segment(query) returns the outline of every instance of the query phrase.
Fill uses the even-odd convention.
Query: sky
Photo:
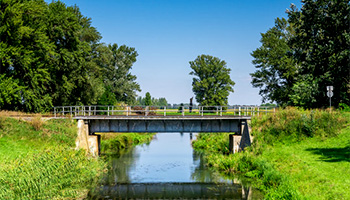
[[[287,17],[285,12],[292,2],[300,9],[301,5],[300,0],[186,0],[60,0],[69,6],[77,5],[84,16],[90,17],[92,21],[92,26],[96,27],[102,37],[101,41],[107,44],[112,43],[134,47],[139,55],[130,73],[138,76],[136,81],[140,84],[142,91],[137,94],[144,97],[146,92],[150,92],[151,96],[156,98],[165,97],[169,103],[189,103],[189,99],[195,96],[192,90],[192,82],[193,76],[189,75],[191,71],[189,61],[193,61],[201,54],[211,55],[225,61],[231,70],[230,77],[235,82],[234,93],[229,94],[228,101],[229,105],[261,105],[261,98],[258,88],[252,88],[250,74],[257,70],[252,63],[253,57],[249,54],[260,46],[261,33],[265,32],[274,25],[274,20],[278,17]]]

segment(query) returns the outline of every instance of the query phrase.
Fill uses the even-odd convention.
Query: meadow
[[[203,133],[199,135],[198,139],[193,145],[196,150],[204,152],[211,167],[227,175],[238,174],[249,178],[253,186],[263,191],[266,199],[350,199],[350,193],[348,189],[350,177],[350,125],[349,127],[350,115],[347,113],[333,112],[318,110],[305,110],[294,108],[289,108],[279,111],[274,114],[266,115],[253,118],[251,124],[254,137],[253,145],[244,151],[236,154],[229,154],[228,145],[228,133],[216,134]]]

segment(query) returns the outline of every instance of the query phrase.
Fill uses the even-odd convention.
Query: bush
[[[271,144],[278,142],[284,142],[282,143],[294,142],[302,140],[307,137],[315,137],[313,136],[326,137],[335,136],[342,127],[346,123],[347,119],[343,117],[340,113],[335,111],[330,113],[330,112],[318,110],[305,110],[297,108],[288,107],[275,113],[267,115],[255,116],[252,120],[252,131],[258,143],[261,139],[264,143]]]

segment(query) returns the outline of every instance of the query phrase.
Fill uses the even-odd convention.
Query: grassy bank
[[[25,121],[20,119],[8,118],[2,111],[0,113],[0,199],[81,199],[85,198],[88,191],[97,186],[102,175],[106,169],[106,163],[103,159],[88,157],[84,151],[79,151],[75,150],[75,142],[77,131],[77,126],[74,121],[66,119],[42,121],[39,115],[30,121]],[[113,137],[106,134],[102,141],[104,149],[121,149],[152,139],[149,135],[145,136],[137,134],[113,134]]]
[[[103,172],[104,164],[97,159],[87,157],[83,151],[74,151],[76,135],[76,124],[69,120],[51,120],[44,122],[38,117],[29,122],[2,116],[0,120],[0,199],[44,199],[83,198],[91,187],[97,183],[99,175]]]
[[[195,149],[205,151],[210,165],[214,168],[227,174],[238,173],[251,178],[253,184],[264,192],[266,199],[350,199],[350,193],[348,189],[350,177],[350,127],[345,125],[348,125],[349,115],[335,112],[331,114],[325,111],[305,111],[292,108],[280,111],[274,115],[261,116],[252,120],[253,133],[255,137],[255,141],[252,147],[241,153],[233,155],[228,155],[228,134],[201,134],[198,139],[194,144]]]

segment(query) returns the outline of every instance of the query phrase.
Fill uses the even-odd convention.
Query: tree
[[[252,62],[258,70],[250,74],[252,77],[252,82],[253,87],[260,88],[259,94],[263,97],[263,102],[268,101],[274,101],[278,104],[284,104],[286,105],[290,103],[290,96],[293,86],[296,81],[296,77],[299,66],[297,63],[289,53],[291,49],[288,44],[288,42],[293,33],[293,29],[284,18],[277,18],[275,21],[275,26],[266,32],[261,34],[261,41],[262,45],[250,54],[255,58]]]
[[[232,87],[236,84],[230,79],[230,69],[226,67],[226,62],[215,57],[208,55],[199,55],[194,61],[190,61],[189,63],[192,70],[189,74],[194,76],[192,83],[192,89],[196,96],[196,101],[204,106],[227,105],[228,103],[228,97],[229,93],[234,91]]]
[[[136,100],[136,92],[141,91],[140,86],[136,81],[136,76],[131,74],[130,72],[132,65],[136,62],[136,58],[138,55],[134,48],[128,47],[125,45],[120,46],[119,48],[117,44],[111,44],[107,46],[107,49],[104,49],[104,53],[109,59],[100,62],[100,67],[101,65],[103,75],[103,79],[105,86],[110,88],[111,92],[115,94],[117,100],[125,102],[129,104],[133,104]]]
[[[151,96],[149,92],[147,92],[145,96],[145,100],[144,101],[146,106],[151,106],[152,105],[152,101]]]
[[[138,55],[135,49],[123,45],[119,47],[115,44],[107,45],[100,43],[101,35],[91,24],[91,19],[82,15],[77,6],[67,6],[59,0],[48,4],[43,0],[24,0],[20,1],[10,0],[1,0],[0,5],[0,77],[5,83],[12,79],[13,83],[5,87],[6,92],[2,91],[0,98],[2,109],[14,109],[32,112],[43,112],[51,110],[53,105],[79,105],[96,104],[100,102],[112,103],[116,101],[133,102],[136,96],[136,91],[140,91],[140,87],[135,81],[137,77],[131,74],[130,70]],[[14,99],[10,104],[8,99]]]
[[[326,86],[330,85],[334,85],[334,94],[332,101],[336,106],[340,103],[345,103],[350,104],[350,8],[349,0],[339,0],[335,1],[327,0],[303,0],[304,4],[300,11],[291,3],[291,10],[287,10],[288,16],[288,20],[282,19],[277,19],[274,27],[268,30],[262,37],[261,42],[263,45],[251,53],[254,58],[253,62],[258,70],[251,74],[253,86],[260,88],[260,95],[262,95],[264,100],[274,101],[281,105],[290,105],[299,106],[307,108],[324,107],[328,106],[328,99],[326,95]]]
[[[289,21],[295,25],[295,36],[290,41],[294,58],[303,65],[299,71],[300,76],[311,76],[313,77],[304,79],[304,83],[310,85],[307,87],[312,87],[312,94],[309,100],[315,100],[306,107],[322,107],[328,105],[328,99],[326,95],[326,86],[330,85],[334,85],[334,94],[332,101],[336,105],[342,102],[350,103],[350,22],[350,5],[348,0],[303,0],[304,4],[300,11],[295,11],[289,12]]]

